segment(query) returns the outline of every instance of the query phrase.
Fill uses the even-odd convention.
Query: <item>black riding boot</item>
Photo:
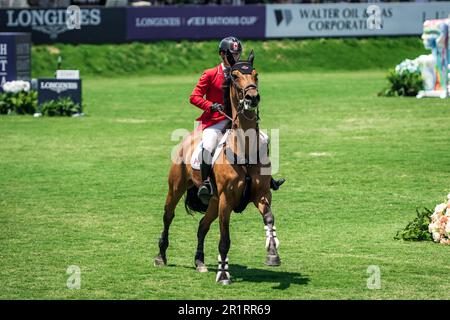
[[[270,187],[270,188],[274,190],[275,191],[279,189],[281,185],[285,182],[285,179],[283,178],[276,180],[272,177],[271,176]]]
[[[201,176],[203,181],[202,185],[199,189],[197,194],[199,198],[203,204],[208,205],[209,201],[213,194],[212,186],[209,178],[211,171],[212,167],[211,163],[212,157],[211,153],[206,149],[202,149],[202,156],[203,154],[202,161],[200,166]]]

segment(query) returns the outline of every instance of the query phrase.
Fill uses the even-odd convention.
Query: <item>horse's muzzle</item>
[[[255,93],[257,94],[246,94],[244,101],[245,101],[244,105],[244,109],[249,110],[253,110],[257,108],[259,104],[260,100],[260,96],[259,93]]]

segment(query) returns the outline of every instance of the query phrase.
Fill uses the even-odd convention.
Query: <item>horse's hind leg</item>
[[[218,270],[216,278],[216,282],[225,285],[231,284],[231,279],[230,274],[228,270],[228,259],[227,255],[230,248],[231,242],[229,232],[230,215],[232,211],[227,202],[224,194],[221,194],[219,202],[219,210],[220,232],[219,252],[218,263]]]
[[[197,271],[202,272],[207,272],[208,270],[204,262],[204,240],[210,228],[211,223],[217,218],[218,214],[218,201],[214,196],[210,201],[207,211],[204,216],[201,220],[199,224],[197,235],[198,241],[197,250],[195,256],[195,263]]]
[[[167,264],[166,251],[169,245],[169,228],[174,217],[175,213],[175,209],[179,201],[186,190],[186,183],[184,179],[183,170],[182,165],[178,165],[174,164],[171,168],[169,175],[169,188],[164,208],[164,214],[163,218],[164,228],[162,232],[161,236],[159,240],[159,248],[160,250],[158,256],[155,258],[154,263],[155,266],[163,266]]]
[[[276,231],[274,217],[270,206],[271,202],[271,196],[270,192],[260,196],[255,199],[254,203],[262,215],[265,226],[266,236],[266,242],[267,256],[266,265],[271,266],[277,266],[281,265],[281,261],[277,251],[278,245],[279,247],[279,242],[276,236]]]

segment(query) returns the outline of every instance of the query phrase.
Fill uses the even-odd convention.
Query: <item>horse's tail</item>
[[[186,192],[183,197],[184,197],[184,205],[186,213],[192,216],[194,216],[195,212],[191,207],[191,205],[189,203],[190,200],[188,198],[188,192]]]

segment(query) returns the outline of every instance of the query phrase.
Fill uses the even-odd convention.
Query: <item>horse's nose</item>
[[[245,97],[246,100],[250,100],[252,105],[255,106],[257,106],[258,105],[260,100],[260,96],[258,92],[257,92],[254,94],[247,93]]]

